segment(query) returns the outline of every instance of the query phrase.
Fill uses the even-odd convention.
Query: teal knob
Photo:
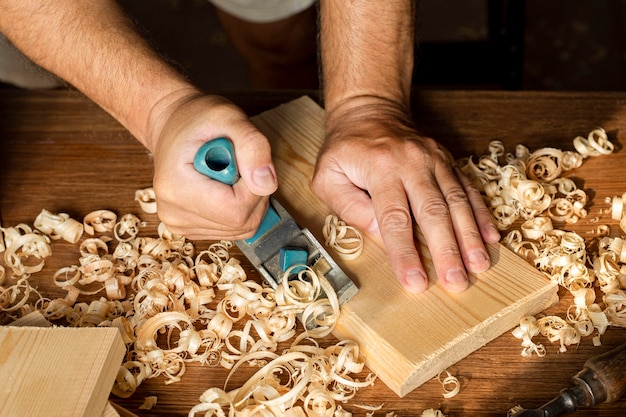
[[[240,178],[235,158],[233,143],[228,138],[220,137],[209,141],[202,145],[195,155],[193,164],[195,169],[200,173],[225,184],[233,186]],[[270,206],[254,236],[245,240],[248,245],[250,245],[257,241],[260,237],[273,228],[281,219],[278,213]]]
[[[222,137],[208,141],[200,147],[194,158],[193,166],[200,173],[225,184],[233,185],[239,180],[239,175],[236,163],[233,144],[229,139]]]
[[[308,252],[304,249],[296,247],[282,247],[279,252],[279,265],[282,271],[285,272],[290,268],[293,267],[292,273],[296,274],[300,272],[305,269],[308,262]]]

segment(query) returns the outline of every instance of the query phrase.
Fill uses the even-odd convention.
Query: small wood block
[[[107,400],[126,350],[119,331],[114,328],[15,327],[7,326],[0,329],[0,416],[57,416],[61,417],[80,416],[89,416],[100,417],[106,410]]]
[[[542,311],[557,301],[557,285],[552,283],[538,271],[500,244],[493,244],[488,247],[492,260],[492,267],[487,272],[470,276],[471,287],[462,294],[447,294],[437,279],[428,250],[417,230],[420,252],[430,278],[430,287],[425,293],[414,295],[404,290],[395,278],[380,239],[366,235],[364,252],[357,260],[345,261],[330,253],[344,271],[359,286],[359,292],[353,299],[343,306],[339,322],[333,334],[340,339],[352,339],[359,343],[368,367],[399,396],[403,396],[495,338],[518,325],[521,317]],[[302,227],[308,228],[320,242],[324,241],[322,230],[324,219],[331,211],[310,191],[316,158],[323,140],[323,110],[308,97],[303,97],[254,117],[254,121],[270,140],[279,181],[276,197]]]

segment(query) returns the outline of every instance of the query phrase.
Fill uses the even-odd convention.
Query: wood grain
[[[125,348],[118,330],[113,328],[66,328],[16,327],[0,327],[0,378],[3,382],[0,392],[0,416],[29,416],[44,415],[64,417],[99,417],[103,414],[116,375],[125,352]]]
[[[0,96],[0,216],[4,226],[32,222],[42,208],[67,212],[78,218],[97,208],[111,208],[120,213],[134,212],[147,222],[145,234],[156,233],[157,217],[142,214],[133,200],[135,190],[152,184],[152,164],[148,154],[122,127],[99,108],[74,91],[33,92],[1,91]],[[591,197],[588,219],[570,227],[587,238],[596,224],[588,220],[599,216],[602,223],[610,224],[613,235],[620,234],[617,224],[599,213],[606,196],[621,195],[626,189],[623,173],[626,159],[623,147],[626,128],[626,93],[567,93],[452,91],[429,91],[415,94],[413,105],[416,122],[422,132],[442,142],[457,157],[484,154],[491,139],[500,139],[510,150],[516,143],[525,143],[531,150],[548,145],[573,150],[571,142],[576,135],[585,135],[597,126],[605,127],[619,147],[615,154],[585,161],[582,167],[569,174]],[[549,400],[570,383],[571,378],[591,356],[607,351],[626,341],[626,330],[612,327],[602,338],[602,346],[594,347],[589,338],[564,353],[558,353],[558,347],[544,340],[549,353],[543,358],[522,358],[520,343],[508,331],[450,367],[450,371],[464,383],[461,392],[453,399],[443,399],[440,382],[431,379],[404,397],[399,397],[381,381],[358,392],[354,400],[343,407],[361,417],[366,414],[351,404],[384,404],[377,417],[393,411],[399,416],[418,416],[427,408],[439,408],[450,417],[476,416],[501,417],[514,405],[536,407]],[[112,401],[139,416],[186,416],[206,388],[223,385],[228,371],[190,363],[181,382],[166,386],[162,377],[146,380],[132,398],[126,399],[112,397]],[[52,255],[41,274],[32,277],[41,292],[52,297],[62,295],[49,278],[58,268],[75,263],[79,255],[72,245],[54,241]],[[233,95],[233,100],[254,114],[300,96],[300,91],[293,94],[262,93]],[[626,412],[626,399],[615,403],[576,411],[576,416],[612,417]],[[560,290],[560,302],[543,313],[563,315],[573,299]],[[138,410],[147,395],[158,396],[158,404],[151,410]],[[253,267],[244,260],[243,265],[251,277],[256,277]],[[237,386],[246,376],[236,376],[229,386]],[[195,242],[199,249],[205,249],[211,242]],[[329,336],[322,344],[334,343],[336,339]]]
[[[403,289],[395,277],[379,239],[365,234],[365,247],[362,255],[355,261],[343,262],[337,259],[344,271],[358,283],[359,293],[342,308],[340,320],[333,334],[340,339],[357,340],[366,359],[366,364],[391,389],[400,396],[404,396],[451,365],[518,324],[521,317],[542,311],[557,301],[557,287],[531,266],[497,243],[489,247],[493,265],[487,272],[470,276],[471,287],[462,294],[452,294],[445,291],[437,278],[431,258],[423,238],[419,240],[422,259],[430,279],[429,290],[419,295],[410,294]],[[276,195],[289,209],[301,226],[309,228],[318,239],[323,242],[322,230],[324,218],[331,212],[312,192],[311,187],[316,155],[323,142],[323,110],[308,97],[303,97],[252,118],[272,142],[273,156],[281,186]]]

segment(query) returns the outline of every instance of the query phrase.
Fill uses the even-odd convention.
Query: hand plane
[[[247,239],[235,241],[235,243],[268,283],[275,289],[280,283],[285,272],[290,268],[297,273],[299,265],[307,265],[326,278],[335,291],[340,305],[346,304],[359,290],[350,279],[341,269],[308,229],[299,227],[291,215],[271,196],[269,207],[254,236]],[[205,143],[197,152],[194,159],[194,167],[198,172],[228,185],[234,185],[239,179],[233,144],[228,138],[216,138]]]
[[[592,407],[602,403],[610,403],[616,401],[626,392],[626,343],[610,351],[591,358],[585,362],[583,369],[573,377],[573,387],[561,390],[558,396],[538,409],[524,409],[516,407],[510,411],[510,417],[552,417],[575,412],[579,406]]]

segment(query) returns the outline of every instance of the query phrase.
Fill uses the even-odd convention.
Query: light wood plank
[[[444,291],[436,276],[428,250],[418,233],[421,254],[431,282],[428,292],[417,295],[406,292],[395,278],[380,240],[366,235],[364,254],[356,260],[347,262],[335,257],[338,263],[360,288],[359,293],[342,308],[342,314],[334,335],[341,339],[353,339],[359,342],[368,367],[397,395],[404,396],[445,369],[516,325],[522,316],[539,312],[557,302],[557,287],[529,265],[499,244],[490,245],[489,249],[492,259],[492,267],[487,272],[471,276],[471,287],[463,294],[450,294]],[[302,227],[307,227],[323,243],[322,229],[324,218],[331,211],[311,192],[311,183],[316,157],[323,140],[323,110],[309,98],[303,97],[252,118],[271,141],[280,186],[276,196]]]
[[[0,416],[57,416],[62,417],[81,416],[91,416],[98,417],[103,414],[114,381],[125,352],[125,347],[118,330],[114,328],[14,327],[0,327],[0,380],[3,381],[0,388]]]

